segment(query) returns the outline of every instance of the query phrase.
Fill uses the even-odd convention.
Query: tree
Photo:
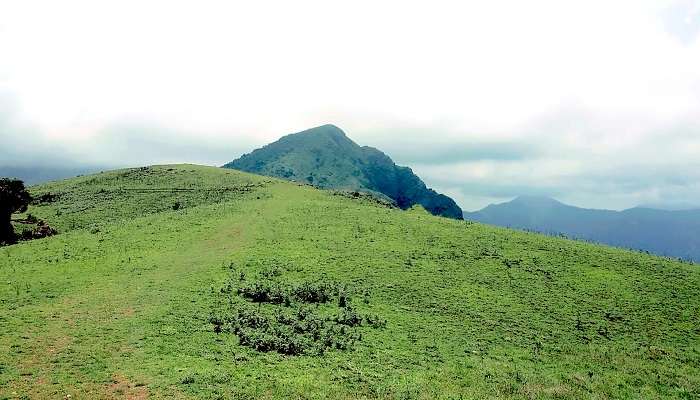
[[[31,196],[21,180],[2,178],[0,181],[0,244],[8,244],[16,242],[16,237],[11,222],[11,214],[19,212],[25,212],[31,200]]]

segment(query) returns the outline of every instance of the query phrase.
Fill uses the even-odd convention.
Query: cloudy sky
[[[0,167],[35,167],[126,166],[168,162],[191,162],[219,165],[285,134],[326,123],[338,124],[356,142],[381,148],[399,163],[410,166],[431,186],[452,196],[468,211],[523,194],[548,195],[579,206],[620,209],[642,204],[700,204],[700,0],[402,1],[198,1],[0,0]]]

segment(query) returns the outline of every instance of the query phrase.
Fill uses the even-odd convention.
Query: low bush
[[[35,196],[32,200],[31,204],[36,205],[40,205],[53,203],[54,202],[58,199],[59,195],[57,194],[47,193],[45,193],[38,196]]]
[[[57,234],[57,230],[50,226],[42,220],[37,220],[35,227],[25,227],[19,235],[19,239],[25,241],[53,236]]]
[[[342,308],[340,312],[335,318],[335,321],[340,324],[352,327],[358,326],[362,325],[363,317],[350,307]]]
[[[262,303],[263,302],[267,302],[277,304],[290,303],[288,289],[284,288],[277,282],[269,280],[261,280],[244,284],[237,289],[237,293],[241,296],[254,302]]]
[[[286,282],[278,279],[282,274],[281,269],[265,269],[257,280],[247,281],[244,273],[230,270],[230,277],[218,292],[226,298],[224,310],[213,314],[209,319],[216,333],[231,333],[237,335],[240,344],[262,352],[275,352],[286,355],[322,354],[331,349],[342,350],[350,349],[362,336],[356,331],[366,322],[368,327],[377,328],[385,326],[386,322],[375,316],[363,316],[350,306],[350,291],[345,287],[332,282],[321,281],[294,283]],[[318,307],[325,302],[330,305]]]
[[[337,294],[337,286],[331,283],[323,282],[309,282],[307,281],[293,288],[293,296],[298,300],[307,303],[326,303]]]

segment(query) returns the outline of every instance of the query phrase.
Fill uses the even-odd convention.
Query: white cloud
[[[553,178],[544,169],[563,170],[571,180],[581,175],[568,170],[596,163],[615,166],[636,165],[634,156],[618,156],[630,151],[661,166],[668,165],[656,151],[661,139],[699,134],[691,121],[700,119],[700,13],[695,0],[479,1],[204,1],[0,0],[0,90],[16,94],[19,106],[18,117],[27,120],[44,137],[82,152],[118,161],[123,157],[101,147],[123,120],[148,120],[156,131],[177,131],[182,142],[220,143],[237,150],[241,143],[260,145],[284,134],[327,122],[337,123],[361,144],[375,144],[409,163],[418,158],[391,142],[407,142],[426,152],[452,144],[491,143],[530,143],[540,150],[553,149],[536,160],[469,160],[475,154],[450,154],[451,167],[419,165],[429,184],[438,184],[434,171],[471,180],[475,174],[496,187],[508,179],[548,188]],[[697,142],[687,139],[662,153],[682,169],[698,158]],[[459,190],[464,205],[481,202],[469,198],[495,198],[490,195],[470,194],[465,185],[451,182],[447,190]],[[633,200],[599,194],[600,201],[622,206]],[[222,162],[220,153],[205,161],[197,150],[196,161]],[[569,193],[572,200],[589,198],[593,195]],[[157,157],[144,151],[142,164]],[[171,153],[186,158],[185,150]]]

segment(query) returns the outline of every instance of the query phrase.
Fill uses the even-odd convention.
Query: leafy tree
[[[16,242],[16,237],[11,222],[11,214],[18,212],[25,212],[31,200],[31,196],[21,180],[2,178],[0,181],[0,244],[7,244]]]

